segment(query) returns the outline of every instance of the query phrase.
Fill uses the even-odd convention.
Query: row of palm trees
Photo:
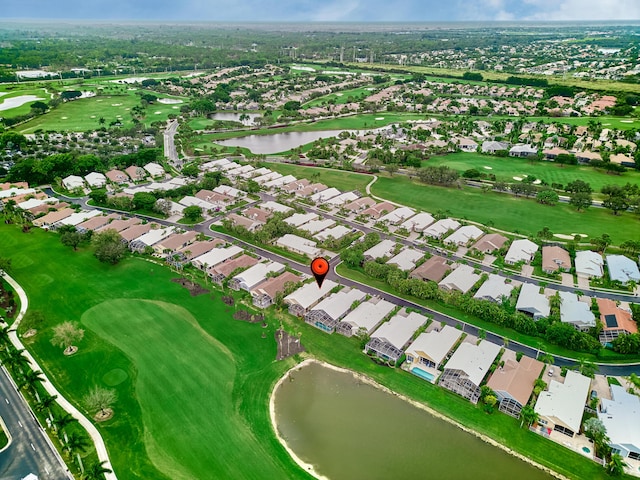
[[[95,462],[85,469],[83,464],[81,455],[90,447],[90,441],[85,434],[74,431],[68,432],[69,427],[77,423],[77,419],[65,411],[56,414],[52,413],[58,397],[47,394],[41,395],[39,387],[44,378],[41,371],[33,370],[27,357],[23,355],[24,350],[15,348],[9,338],[10,328],[7,324],[0,326],[0,364],[5,366],[17,380],[17,388],[24,391],[35,401],[35,411],[46,414],[47,422],[62,445],[62,451],[70,457],[75,457],[81,472],[83,480],[104,480],[104,474],[112,471],[103,466],[104,462]]]

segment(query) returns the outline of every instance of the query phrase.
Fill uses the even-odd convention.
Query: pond
[[[539,480],[552,478],[548,474],[497,448],[398,397],[366,383],[352,374],[336,370],[314,362],[292,370],[290,378],[283,381],[274,393],[274,413],[277,429],[287,446],[304,462],[310,465],[317,474],[332,480],[410,478],[453,479],[471,478],[475,480],[505,478]]]
[[[248,148],[253,154],[273,154],[287,151],[323,138],[336,137],[343,131],[349,130],[327,130],[325,131],[287,132],[274,134],[258,135],[249,135],[247,136],[215,141],[216,144],[226,146]]]
[[[260,118],[262,116],[260,114],[256,113],[230,112],[217,112],[208,115],[208,119],[223,121],[233,121],[242,123],[245,126],[253,126],[256,118]],[[239,118],[244,114],[242,120]]]

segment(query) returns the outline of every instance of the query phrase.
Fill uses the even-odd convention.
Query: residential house
[[[461,227],[443,240],[446,244],[455,245],[466,245],[470,242],[479,238],[485,233],[479,228],[474,225],[467,225]]]
[[[296,196],[305,198],[322,191],[323,191],[329,188],[325,185],[320,183],[314,183],[316,184],[311,184],[301,189],[294,192]]]
[[[112,169],[106,173],[106,177],[112,182],[119,185],[123,184],[128,183],[129,177],[126,173],[117,169]]]
[[[132,251],[142,252],[148,247],[153,247],[157,243],[168,237],[174,233],[174,227],[168,227],[166,228],[161,228],[153,229],[130,242],[129,247]]]
[[[622,154],[621,152],[617,154],[612,154],[609,159],[610,163],[617,164],[623,166],[623,167],[634,168],[636,167],[636,163],[634,159],[631,155]]]
[[[184,248],[194,241],[198,234],[196,231],[188,231],[183,233],[175,233],[161,240],[153,246],[156,253],[163,253],[167,255],[172,255],[180,249]]]
[[[285,234],[285,235],[275,240],[275,245],[282,247],[293,252],[305,255],[310,258],[314,258],[322,255],[322,249],[317,247],[317,242],[306,238],[291,234]]]
[[[303,280],[303,277],[290,272],[286,271],[280,275],[268,279],[259,285],[251,291],[254,305],[259,308],[266,308],[275,302],[275,300],[278,293],[284,292],[288,285],[294,285]]]
[[[610,384],[611,394],[611,400],[604,398],[601,399],[600,411],[597,414],[604,426],[609,440],[609,445],[612,449],[612,453],[616,453],[625,458],[640,461],[640,430],[637,425],[640,425],[640,397],[628,392],[622,386]]]
[[[480,385],[487,374],[492,364],[500,352],[500,346],[482,339],[477,345],[471,343],[463,342],[456,350],[446,364],[438,382],[440,386],[447,389],[468,399],[473,403],[477,403],[480,397]]]
[[[455,220],[446,218],[439,220],[424,230],[423,235],[438,239],[450,231],[454,231],[460,227],[460,223]]]
[[[165,173],[165,172],[164,168],[160,165],[154,162],[151,162],[143,166],[143,167],[149,174],[152,178],[164,177]]]
[[[39,227],[46,229],[52,228],[54,224],[65,218],[66,218],[75,213],[75,210],[71,208],[63,208],[65,209],[50,212],[43,216],[35,219],[32,222],[34,226]]]
[[[369,216],[373,218],[373,219],[377,219],[384,215],[388,214],[396,209],[396,206],[389,202],[383,201],[373,206],[368,208],[361,212],[361,215],[365,216]]]
[[[534,320],[544,317],[548,317],[550,312],[550,303],[546,296],[540,293],[540,288],[539,286],[526,282],[522,284],[516,305],[516,310],[526,313],[532,316]]]
[[[568,151],[561,148],[555,147],[551,148],[548,148],[543,150],[544,159],[546,160],[553,161],[559,156],[557,155],[568,155],[569,153]]]
[[[298,213],[294,213],[293,215],[285,219],[284,218],[284,222],[292,226],[297,228],[306,223],[315,220],[319,218],[318,214],[312,213],[303,213],[305,214]]]
[[[454,347],[462,335],[462,331],[448,325],[441,328],[435,328],[429,332],[422,333],[406,348],[406,361],[410,371],[417,367],[425,367],[433,369],[439,369],[444,360],[450,355]]]
[[[493,253],[495,251],[501,249],[508,240],[508,238],[500,234],[495,233],[491,233],[484,236],[479,239],[472,247],[472,249],[475,249],[480,252],[487,254]]]
[[[325,279],[319,287],[315,281],[306,284],[284,298],[284,302],[288,305],[288,309],[289,313],[295,316],[302,317],[306,314],[309,309],[315,306],[318,302],[329,294],[338,284],[331,280]]]
[[[604,261],[602,257],[599,253],[591,251],[577,251],[575,257],[575,267],[577,276],[581,278],[601,278],[604,274]]]
[[[400,207],[384,215],[378,219],[379,222],[383,222],[387,223],[391,225],[397,225],[405,221],[414,215],[416,211],[408,207]]]
[[[285,270],[285,266],[279,262],[267,261],[262,263],[258,263],[236,275],[229,281],[228,286],[234,290],[245,290],[249,292],[266,280],[270,274],[279,273],[283,272]]]
[[[306,179],[299,179],[301,180],[296,180],[282,187],[282,190],[288,193],[293,193],[297,191],[301,190],[310,185],[310,181]]]
[[[213,267],[209,267],[207,270],[207,274],[211,277],[214,282],[221,284],[230,274],[242,269],[246,269],[255,265],[258,263],[258,259],[247,254],[243,254],[239,256],[228,260]]]
[[[387,317],[396,307],[396,305],[379,297],[374,297],[361,303],[344,317],[342,319],[336,327],[337,332],[349,337],[356,335],[370,335]]]
[[[609,276],[612,281],[618,281],[623,285],[627,285],[631,281],[638,283],[640,280],[640,271],[636,262],[623,255],[606,255],[606,261],[609,273]]]
[[[409,278],[416,278],[425,281],[430,280],[434,282],[440,282],[450,269],[450,268],[445,258],[435,255],[434,255],[412,271],[409,275]]]
[[[216,193],[230,197],[236,200],[245,196],[246,192],[230,186],[226,185],[219,185],[212,190],[212,191]]]
[[[342,238],[351,232],[351,229],[342,225],[337,225],[333,227],[325,229],[315,235],[314,234],[314,238],[321,242],[323,242],[331,238],[337,240]]]
[[[623,308],[614,301],[609,299],[601,298],[597,298],[597,302],[600,313],[600,320],[602,329],[599,335],[600,342],[605,346],[609,344],[620,335],[624,335],[638,333],[638,328],[636,323],[632,318],[632,314],[629,308]]]
[[[91,218],[102,215],[101,210],[80,210],[67,217],[56,222],[53,225],[54,228],[58,228],[64,225],[75,226],[86,221]]]
[[[351,191],[345,192],[339,195],[335,196],[327,201],[326,204],[332,206],[342,206],[352,202],[358,198],[358,195]]]
[[[388,362],[394,363],[398,361],[403,353],[404,349],[411,340],[414,334],[427,323],[428,318],[415,312],[410,313],[403,309],[395,315],[387,322],[384,323],[372,333],[369,341],[365,347],[365,352],[374,354],[378,357]]]
[[[351,309],[355,302],[361,302],[367,295],[363,292],[354,288],[345,287],[341,290],[332,294],[318,303],[305,314],[305,322],[327,333],[333,333],[338,323]]]
[[[425,230],[428,226],[432,224],[435,220],[431,215],[425,212],[421,212],[417,214],[404,221],[400,226],[410,232],[421,232]]]
[[[571,324],[577,329],[581,331],[587,331],[591,328],[596,326],[595,316],[590,309],[591,302],[589,297],[585,297],[588,303],[579,300],[577,295],[574,293],[563,291],[559,291],[560,301],[560,314],[562,322]]]
[[[567,370],[563,384],[555,380],[550,381],[547,391],[541,392],[534,408],[539,417],[538,422],[542,431],[548,434],[555,430],[572,438],[575,434],[579,432],[591,383],[591,379],[573,370]]]
[[[446,290],[457,290],[464,294],[470,290],[481,278],[480,274],[474,273],[474,268],[468,265],[460,264],[449,275],[439,282],[440,287]]]
[[[558,271],[569,271],[571,268],[571,261],[569,253],[564,249],[558,246],[543,246],[542,251],[542,270],[548,274],[552,274]]]
[[[124,243],[128,244],[151,230],[152,226],[157,224],[148,223],[146,224],[137,224],[129,227],[124,230],[120,231],[119,234],[123,242]]]
[[[321,204],[325,203],[329,200],[341,194],[340,190],[333,187],[331,187],[318,192],[313,194],[309,197],[312,202],[317,204]]]
[[[600,154],[601,153],[589,151],[581,151],[575,153],[576,158],[579,163],[586,164],[590,163],[592,161],[602,161],[602,158]]]
[[[84,233],[88,231],[94,231],[99,229],[109,224],[113,220],[119,219],[119,214],[111,213],[107,215],[103,215],[95,216],[87,220],[76,225],[76,230],[80,233]]]
[[[482,153],[489,154],[496,154],[496,152],[502,151],[506,152],[509,148],[509,143],[505,142],[496,141],[492,141],[488,140],[483,142],[481,148]]]
[[[518,239],[513,241],[505,257],[505,263],[512,265],[521,262],[528,263],[532,261],[539,247],[537,244],[527,239]]]
[[[313,235],[327,228],[333,227],[336,223],[334,220],[327,218],[323,219],[313,220],[302,225],[297,229],[305,231]]]
[[[237,256],[243,252],[242,248],[236,245],[232,245],[225,248],[214,248],[199,256],[191,260],[191,262],[197,269],[206,270],[210,267],[214,267],[225,261]]]
[[[239,214],[235,213],[231,213],[226,215],[226,219],[231,222],[235,226],[244,228],[250,232],[254,232],[262,227],[266,223],[255,219],[251,219]]]
[[[220,245],[224,245],[226,243],[219,239],[211,239],[213,240],[201,241],[196,241],[189,245],[178,250],[177,254],[185,261],[190,261],[212,250]]]
[[[512,147],[509,151],[509,156],[514,157],[526,158],[531,157],[536,157],[538,154],[538,149],[528,144],[517,144]]]
[[[396,242],[389,239],[384,240],[365,251],[363,254],[365,261],[369,261],[373,260],[392,256],[395,250],[396,246]]]
[[[386,262],[388,264],[397,266],[400,270],[407,271],[414,269],[416,265],[416,263],[424,257],[424,252],[410,248],[405,248]]]
[[[259,205],[262,210],[264,210],[276,213],[281,213],[286,214],[294,210],[293,208],[273,201],[266,201]]]
[[[107,181],[107,177],[103,174],[98,172],[90,172],[89,174],[85,175],[84,179],[88,185],[92,188],[102,188],[106,185]]]
[[[146,170],[141,167],[133,165],[125,169],[126,174],[135,182],[144,180],[147,176]]]
[[[368,197],[361,197],[345,205],[344,208],[350,211],[355,212],[359,212],[366,209],[376,205],[376,201]]]
[[[273,215],[271,211],[255,207],[250,207],[242,212],[244,216],[258,222],[263,223],[263,224],[267,222],[269,218]]]
[[[487,386],[495,392],[499,403],[499,410],[514,417],[519,418],[521,410],[528,402],[533,392],[535,382],[540,376],[544,368],[544,363],[525,355],[518,361],[512,359],[506,360],[503,366],[498,367],[491,376],[487,382]]]
[[[478,148],[478,144],[473,140],[469,138],[460,138],[455,140],[454,141],[460,150],[464,152],[476,152]]]
[[[106,230],[113,230],[119,233],[120,232],[134,225],[140,224],[141,220],[137,218],[133,217],[132,218],[120,219],[113,220],[112,222],[105,225],[96,229],[96,231],[100,232]]]
[[[66,190],[71,191],[77,189],[84,189],[84,180],[82,177],[74,175],[70,175],[61,180],[63,185]]]
[[[501,303],[505,297],[507,299],[509,298],[514,287],[514,285],[506,282],[508,278],[495,274],[489,274],[487,280],[481,285],[476,293],[475,292],[474,298],[490,301],[496,303]]]

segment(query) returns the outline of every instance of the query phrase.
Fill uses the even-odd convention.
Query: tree
[[[0,257],[0,276],[4,276],[3,275],[11,270],[11,264],[12,262],[10,258],[8,258]]]
[[[533,407],[529,405],[525,405],[520,412],[521,426],[522,428],[523,423],[526,423],[528,427],[530,426],[538,420],[538,415],[535,411]]]
[[[81,453],[85,451],[89,446],[89,442],[86,436],[73,432],[66,438],[66,443],[63,449],[67,451],[71,457],[74,453],[75,454],[81,471],[84,473],[84,468],[81,457]]]
[[[189,164],[182,168],[181,172],[183,175],[195,178],[199,175],[199,170],[196,164]]]
[[[611,239],[609,235],[607,234],[602,234],[601,237],[597,237],[590,239],[590,244],[594,245],[597,249],[599,251],[603,253],[603,255],[606,249],[611,243]]]
[[[63,245],[72,247],[75,252],[78,246],[81,242],[83,238],[82,234],[78,232],[66,232],[61,235],[60,240]]]
[[[98,190],[93,190],[89,195],[90,199],[94,202],[99,205],[103,205],[106,204],[108,196],[105,190],[100,189]]]
[[[393,163],[390,163],[384,166],[385,170],[389,173],[392,178],[393,176],[393,174],[397,172],[399,168],[397,164]]]
[[[542,190],[537,193],[536,199],[539,203],[553,206],[557,204],[559,200],[559,196],[555,191],[550,189],[545,189],[547,190]]]
[[[94,254],[99,261],[106,263],[117,264],[123,257],[126,251],[126,246],[122,243],[120,235],[114,229],[108,229],[93,235],[92,242],[95,249]]]
[[[106,415],[106,410],[111,408],[111,407],[117,398],[116,391],[112,389],[108,389],[97,386],[94,386],[84,398],[84,402],[90,410],[99,410],[102,415]]]
[[[578,364],[576,365],[577,369],[581,374],[590,378],[594,378],[595,374],[599,367],[594,363],[587,360],[582,359],[578,359]]]
[[[537,232],[537,237],[544,240],[549,240],[553,238],[553,234],[549,228],[549,227],[544,226],[542,230]]]
[[[58,435],[62,432],[64,439],[65,443],[68,442],[68,437],[66,433],[66,428],[73,423],[77,422],[77,419],[70,414],[66,412],[61,415],[54,417],[52,422],[55,430]]]
[[[607,465],[607,471],[613,476],[621,476],[624,472],[624,468],[628,465],[624,461],[622,456],[616,453],[613,453]]]
[[[154,195],[148,192],[136,192],[133,197],[133,204],[135,209],[143,210],[148,211],[152,211],[155,205],[156,199]]]
[[[44,380],[43,375],[41,371],[28,370],[27,372],[23,374],[18,383],[18,388],[24,388],[26,387],[34,393],[39,400],[36,389],[36,385]]]
[[[85,471],[82,477],[82,480],[99,480],[104,479],[104,473],[112,473],[112,471],[104,466],[104,461],[102,462],[96,462],[90,465]]]
[[[584,192],[574,192],[570,195],[569,204],[575,207],[579,211],[583,210],[587,208],[592,205],[592,197],[590,193]]]
[[[203,211],[202,208],[196,205],[191,205],[193,206],[186,207],[183,211],[183,213],[184,217],[190,221],[194,222],[202,218]]]
[[[42,412],[46,410],[47,411],[49,419],[52,425],[54,421],[51,411],[51,406],[56,402],[57,396],[54,396],[46,394],[44,397],[42,397],[36,406],[36,410]]]
[[[80,328],[78,324],[67,321],[53,327],[54,335],[51,341],[53,345],[64,349],[65,353],[72,352],[71,347],[76,343],[80,342],[84,335],[84,330]]]

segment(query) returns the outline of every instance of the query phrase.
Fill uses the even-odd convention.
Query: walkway
[[[104,466],[113,471],[109,458],[106,446],[100,434],[94,425],[74,406],[65,398],[61,394],[43,373],[44,379],[41,383],[49,395],[57,397],[56,401],[61,407],[75,418],[89,434],[95,445],[99,461],[104,462]],[[4,277],[11,286],[16,292],[20,300],[21,308],[9,333],[9,337],[14,346],[20,350],[24,350],[23,355],[28,359],[34,370],[44,371],[29,352],[25,348],[17,334],[17,329],[28,308],[28,298],[23,288],[11,277],[5,273]],[[115,473],[105,473],[105,480],[117,480]]]

